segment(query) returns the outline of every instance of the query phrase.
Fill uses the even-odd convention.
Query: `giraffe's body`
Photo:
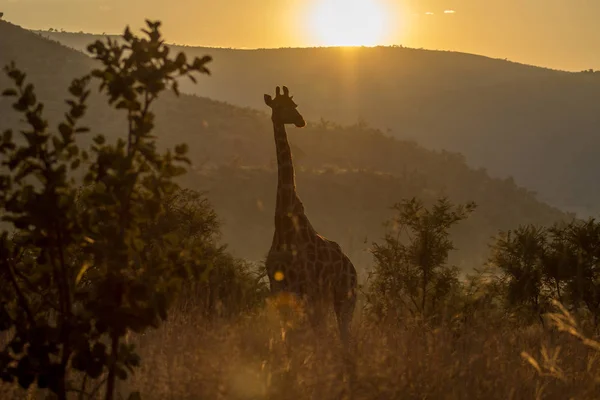
[[[321,322],[321,317],[326,308],[332,303],[337,318],[342,340],[346,340],[356,301],[357,274],[353,265],[338,244],[319,235],[312,226],[305,213],[303,205],[296,192],[294,171],[291,152],[284,124],[293,124],[302,128],[305,124],[285,86],[283,97],[278,88],[275,100],[265,94],[265,101],[273,110],[272,116],[277,154],[278,178],[275,218],[275,230],[272,244],[266,260],[266,265],[272,293],[283,291],[293,293],[305,300],[309,317],[314,326]]]

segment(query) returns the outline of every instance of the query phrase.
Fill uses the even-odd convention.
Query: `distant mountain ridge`
[[[303,111],[310,120],[324,119],[346,124],[362,120],[399,138],[412,139],[429,148],[450,150],[464,154],[469,165],[486,168],[493,176],[506,177],[513,176],[517,183],[536,191],[542,199],[556,206],[586,215],[600,213],[600,188],[596,183],[599,177],[600,159],[593,150],[600,147],[600,74],[566,72],[462,53],[389,47],[348,49],[325,48],[244,50],[173,46],[192,56],[209,52],[215,56],[212,78],[202,78],[200,86],[184,84],[183,90],[241,106],[262,107],[261,93],[277,84],[286,83],[303,101]],[[67,33],[43,32],[46,36],[78,49],[98,36]]]
[[[368,249],[372,241],[379,240],[384,232],[382,223],[391,216],[390,206],[403,198],[415,196],[431,201],[444,194],[456,202],[476,201],[480,207],[473,216],[453,232],[458,249],[451,261],[464,268],[480,266],[487,258],[489,238],[500,229],[511,229],[522,223],[548,223],[567,218],[566,214],[537,200],[534,195],[508,179],[493,179],[485,171],[470,169],[461,155],[444,151],[429,151],[411,141],[398,140],[359,124],[345,126],[308,119],[308,126],[301,130],[290,128],[289,133],[296,165],[299,194],[316,229],[340,243],[363,273],[372,261]],[[197,96],[165,94],[156,104],[156,133],[162,146],[188,142],[194,167],[184,180],[186,186],[205,191],[224,223],[223,238],[237,255],[256,260],[264,256],[272,238],[276,178],[272,124],[267,113],[250,108],[243,108]],[[93,60],[78,52],[6,22],[0,21],[0,65],[14,60],[28,75],[45,104],[46,114],[53,122],[60,118],[66,107],[64,100],[70,80],[87,73],[94,64]],[[90,112],[85,121],[96,132],[103,132],[113,139],[124,131],[124,118],[108,108],[94,90],[90,100]],[[10,127],[18,128],[19,124],[6,98],[0,99],[0,131]],[[309,100],[297,92],[301,90],[290,85],[301,112],[310,105]],[[0,73],[0,87],[6,87],[8,80]],[[198,89],[203,90],[211,80],[202,79]],[[255,92],[258,98],[275,87]],[[90,140],[89,134],[79,137],[83,144]],[[212,54],[216,61],[220,54]]]

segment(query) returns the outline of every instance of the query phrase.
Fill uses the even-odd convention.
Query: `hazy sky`
[[[0,0],[0,11],[5,13],[5,19],[27,28],[36,29],[57,28],[72,31],[120,33],[128,23],[133,28],[142,26],[144,18],[163,20],[163,31],[168,42],[181,44],[232,47],[269,47],[326,45],[356,41],[356,37],[374,40],[382,44],[402,44],[408,46],[463,51],[538,65],[571,70],[600,69],[600,0],[212,0]],[[360,17],[359,25],[353,22]]]

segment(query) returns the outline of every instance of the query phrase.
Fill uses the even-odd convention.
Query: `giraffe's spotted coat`
[[[290,95],[287,88],[283,87],[283,96],[278,86],[275,99],[265,94],[265,103],[271,107],[278,166],[278,180],[275,217],[275,230],[272,245],[267,257],[266,265],[272,292],[288,292],[293,293],[304,299],[308,306],[307,312],[313,325],[318,325],[321,321],[323,312],[331,303],[334,307],[342,340],[347,340],[356,301],[357,275],[354,266],[336,242],[327,239],[317,233],[306,216],[303,204],[297,195],[292,157],[285,127],[286,124],[293,124],[300,128],[306,125]]]

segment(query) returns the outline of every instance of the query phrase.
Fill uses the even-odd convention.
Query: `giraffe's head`
[[[276,95],[274,99],[270,95],[266,94],[264,96],[265,103],[272,108],[272,122],[280,124],[292,124],[300,128],[305,126],[306,124],[302,116],[297,109],[297,105],[289,95],[289,91],[287,87],[283,85],[283,96],[281,93],[279,85],[276,89]]]

